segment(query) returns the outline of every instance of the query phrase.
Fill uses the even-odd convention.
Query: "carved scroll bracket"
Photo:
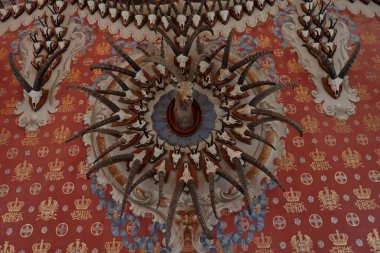
[[[26,129],[26,131],[36,131],[38,128],[47,124],[49,117],[49,113],[56,113],[59,102],[55,97],[59,88],[59,83],[63,81],[67,74],[69,73],[72,60],[75,58],[75,54],[84,46],[85,40],[85,35],[80,32],[74,32],[75,25],[71,24],[63,24],[69,28],[65,38],[69,39],[71,42],[66,52],[62,54],[62,58],[60,63],[53,71],[48,81],[44,84],[43,88],[49,91],[48,97],[46,103],[36,112],[32,109],[29,103],[29,97],[26,91],[23,92],[23,100],[17,104],[14,113],[18,115],[21,114],[18,120],[18,125]],[[22,40],[20,47],[20,51],[24,64],[21,73],[28,82],[33,82],[36,72],[30,62],[34,59],[32,45],[33,43],[29,37],[29,35]]]
[[[318,60],[312,55],[308,51],[303,45],[304,43],[297,34],[297,30],[302,27],[298,24],[298,15],[294,13],[287,16],[293,21],[284,24],[281,29],[282,34],[287,41],[291,43],[295,52],[297,52],[299,61],[306,70],[312,75],[311,79],[315,86],[315,90],[312,91],[312,95],[316,98],[313,100],[317,103],[321,103],[324,111],[327,115],[332,116],[340,120],[345,120],[356,112],[356,106],[354,103],[360,100],[355,89],[350,88],[347,75],[345,78],[342,85],[343,89],[339,97],[335,99],[330,96],[323,87],[322,78],[327,76],[327,73],[323,71],[319,65]],[[340,70],[343,66],[348,58],[347,50],[349,49],[348,43],[350,34],[347,26],[342,22],[338,21],[336,28],[338,32],[334,41],[337,43],[337,49],[334,55],[334,63],[335,69]]]

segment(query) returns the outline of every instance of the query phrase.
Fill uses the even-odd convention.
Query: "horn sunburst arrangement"
[[[171,249],[173,243],[173,221],[177,210],[194,209],[201,228],[206,238],[213,239],[211,227],[220,216],[223,205],[215,192],[234,192],[244,203],[250,215],[253,211],[250,204],[253,198],[251,184],[254,180],[248,173],[258,170],[284,189],[275,175],[274,168],[267,165],[256,154],[263,150],[275,150],[279,144],[267,137],[268,127],[277,122],[287,123],[302,135],[302,130],[295,121],[276,111],[275,103],[266,103],[279,90],[289,87],[296,87],[295,83],[286,83],[278,84],[270,80],[258,81],[254,79],[253,66],[257,60],[272,53],[268,50],[253,53],[239,61],[232,55],[234,28],[230,33],[226,41],[219,45],[213,45],[206,48],[206,42],[201,37],[203,33],[214,33],[208,25],[201,25],[188,36],[182,46],[177,37],[173,39],[156,25],[152,28],[163,36],[159,48],[149,44],[150,49],[138,47],[143,51],[142,57],[134,60],[107,35],[106,39],[128,64],[127,68],[109,64],[93,64],[90,69],[100,69],[112,79],[112,84],[106,89],[91,89],[79,86],[69,86],[84,92],[95,99],[94,110],[106,111],[104,119],[93,122],[87,127],[73,135],[68,141],[84,136],[91,136],[95,144],[99,138],[106,140],[86,175],[88,179],[95,174],[106,173],[106,168],[117,166],[118,175],[127,179],[119,184],[123,185],[123,197],[120,201],[121,217],[136,188],[144,187],[155,196],[151,201],[158,210],[165,214],[164,246]],[[210,220],[210,214],[216,218]],[[171,49],[165,48],[166,43]]]

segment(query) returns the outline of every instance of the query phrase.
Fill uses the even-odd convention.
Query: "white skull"
[[[143,20],[143,15],[137,14],[136,16],[135,14],[135,19],[137,23],[137,25],[141,25],[141,24]]]
[[[227,11],[229,10],[221,10],[220,13],[220,15],[224,21],[226,21],[228,17],[229,12]]]
[[[177,56],[176,59],[179,65],[182,72],[182,74],[185,70],[188,59],[188,57],[182,54],[181,54]]]
[[[138,70],[140,71],[136,72],[136,74],[134,78],[136,80],[142,83],[146,83],[147,81],[147,80],[142,70]]]
[[[235,15],[239,17],[241,13],[242,9],[242,6],[240,5],[235,5],[234,7]]]
[[[183,30],[185,26],[186,20],[186,16],[182,14],[181,14],[179,15],[178,15],[176,19],[181,29]]]
[[[211,154],[218,160],[220,160],[220,158],[216,148],[216,144],[215,143],[211,144],[212,145],[206,147],[206,150]]]
[[[130,12],[125,10],[123,10],[121,14],[121,15],[126,22],[128,20],[130,16]]]
[[[334,79],[331,79],[329,76],[328,80],[328,84],[330,85],[332,91],[334,92],[336,98],[337,96],[338,98],[339,94],[340,86],[342,85],[343,79],[339,77],[338,77]]]
[[[210,22],[213,22],[215,17],[215,12],[212,11],[207,13],[207,17]]]
[[[35,109],[36,108],[38,103],[39,103],[42,96],[42,91],[38,91],[32,90],[28,93],[29,96],[32,100],[32,107]]]
[[[187,37],[186,37],[181,34],[180,36],[176,37],[176,39],[180,47],[183,48],[186,44],[187,41]]]
[[[156,20],[157,20],[157,16],[154,14],[149,14],[148,17],[150,24],[153,24],[151,25],[155,24]]]
[[[253,1],[247,1],[246,4],[247,9],[250,13],[252,11],[254,3]]]
[[[195,26],[198,26],[201,19],[201,16],[197,14],[194,14],[193,18],[192,16],[192,20]]]

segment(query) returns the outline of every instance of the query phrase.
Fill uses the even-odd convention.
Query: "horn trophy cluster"
[[[280,84],[270,80],[252,82],[247,78],[256,61],[271,54],[268,50],[254,52],[243,59],[232,62],[234,28],[226,39],[209,51],[204,49],[205,43],[202,38],[205,33],[214,33],[210,26],[203,24],[196,28],[190,35],[182,48],[177,42],[180,32],[173,38],[158,26],[153,25],[153,29],[163,36],[154,51],[139,46],[143,60],[137,60],[125,53],[119,43],[112,40],[109,36],[104,37],[126,62],[126,68],[109,64],[93,64],[90,69],[100,69],[114,82],[113,89],[106,90],[75,86],[67,88],[80,90],[95,99],[96,103],[107,111],[107,117],[88,126],[70,137],[67,142],[88,134],[113,140],[101,152],[87,172],[87,178],[110,166],[119,165],[127,171],[120,211],[122,218],[129,199],[135,190],[145,184],[150,183],[149,190],[157,192],[155,207],[166,214],[166,228],[164,232],[164,243],[166,248],[171,248],[172,244],[173,221],[177,210],[184,205],[178,205],[186,194],[192,203],[189,207],[195,211],[202,231],[209,240],[213,238],[211,227],[205,215],[207,207],[217,219],[221,217],[219,199],[216,194],[216,186],[222,182],[224,189],[235,189],[244,201],[246,208],[250,214],[254,211],[251,206],[252,198],[246,173],[254,168],[262,172],[282,189],[284,189],[272,169],[268,167],[252,154],[252,148],[261,148],[276,149],[273,143],[260,134],[258,130],[275,121],[288,124],[302,136],[302,130],[295,121],[280,113],[265,107],[265,100],[273,94],[282,89],[296,86],[295,82]],[[199,196],[200,188],[208,190],[209,197],[206,204]],[[210,123],[207,115],[215,115]],[[228,4],[219,4],[223,8],[228,8]]]

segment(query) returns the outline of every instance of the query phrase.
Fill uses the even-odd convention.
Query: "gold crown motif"
[[[44,241],[42,238],[41,242],[33,244],[32,248],[33,252],[34,253],[47,253],[51,246],[51,244],[49,243],[44,243]]]
[[[16,105],[18,101],[13,97],[9,100],[6,100],[5,103],[5,107],[9,108],[13,108],[17,106]]]
[[[356,89],[358,94],[362,94],[367,93],[368,89],[369,88],[365,85],[360,84],[362,83],[358,83],[356,87],[355,85],[355,89]]]
[[[363,121],[369,128],[374,129],[378,129],[380,124],[380,118],[377,116],[375,116],[370,113],[369,114],[363,117]]]
[[[301,192],[299,191],[293,191],[292,187],[291,189],[290,187],[290,191],[286,192],[283,193],[283,195],[287,200],[289,202],[297,202],[299,201],[301,196]]]
[[[317,147],[315,150],[315,151],[310,152],[310,154],[309,154],[313,160],[313,161],[317,162],[321,162],[325,160],[326,154],[327,153],[323,151],[319,151]]]
[[[67,253],[86,253],[87,251],[87,246],[84,242],[80,242],[80,239],[76,239],[76,241],[69,244],[69,245],[66,250]]]
[[[26,138],[36,138],[38,133],[38,131],[27,131],[25,132]]]
[[[121,242],[120,241],[116,241],[114,237],[113,240],[105,243],[105,248],[107,252],[108,253],[117,253],[121,250],[122,246]]]
[[[333,120],[335,124],[339,126],[343,126],[347,125],[347,120],[342,120],[336,119],[334,118]]]
[[[19,212],[24,205],[24,202],[23,201],[19,201],[17,197],[15,200],[16,201],[12,201],[7,203],[7,207],[9,212]]]
[[[83,194],[81,199],[76,199],[74,202],[75,207],[76,205],[76,209],[80,210],[84,210],[88,209],[88,208],[91,203],[91,199],[85,199],[84,196]]]
[[[16,251],[13,245],[8,243],[10,242],[9,241],[5,241],[3,245],[0,245],[0,253],[16,253]]]
[[[371,59],[375,64],[380,64],[380,59],[379,55],[375,54],[377,55],[373,57],[371,57]]]
[[[55,160],[56,161],[52,161],[48,163],[48,168],[49,166],[50,171],[60,171],[64,165],[64,162],[63,161],[59,161],[57,157]]]
[[[353,192],[356,195],[358,199],[369,199],[371,194],[371,189],[367,188],[362,188],[361,184],[360,186],[359,184],[359,188],[354,189]]]
[[[73,103],[75,99],[76,98],[70,95],[68,95],[66,96],[62,99],[62,104],[65,105],[69,105]]]
[[[260,237],[256,237],[254,238],[254,242],[257,246],[257,248],[262,249],[266,249],[270,248],[271,244],[273,240],[270,236],[264,236],[264,233],[262,233],[261,232]]]
[[[300,85],[298,86],[294,89],[296,93],[300,96],[307,96],[309,90],[310,89],[304,86]]]
[[[338,229],[337,231],[336,229],[336,233],[332,234],[329,235],[329,239],[331,240],[335,247],[336,246],[346,246],[347,244],[348,239],[348,235],[344,233],[339,233]]]

